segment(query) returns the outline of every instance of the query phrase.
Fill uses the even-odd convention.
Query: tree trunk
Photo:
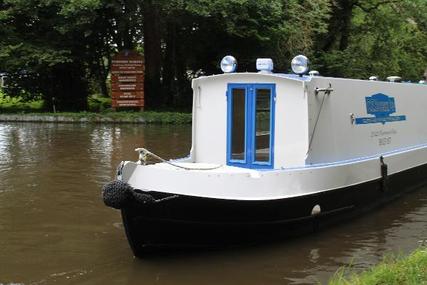
[[[80,111],[87,110],[88,86],[88,80],[85,78],[84,67],[81,63],[73,62],[75,63],[61,64],[54,66],[49,76],[50,77],[45,79],[51,81],[46,83],[45,106],[48,110],[52,111],[55,104],[55,111]]]
[[[145,70],[145,90],[146,106],[149,108],[156,108],[160,107],[162,101],[161,94],[161,41],[160,18],[160,9],[155,0],[144,0],[143,10],[144,20],[143,24],[144,40]]]
[[[349,44],[350,31],[351,27],[352,14],[354,5],[354,1],[349,1],[343,0],[345,1],[341,1],[341,31],[340,29],[341,37],[339,46],[339,50],[344,51],[342,50],[348,49],[347,48]]]
[[[127,0],[125,0],[123,8],[124,8],[123,23],[122,37],[123,39],[123,49],[128,50],[132,50],[134,47],[133,34],[133,30],[131,20],[132,7],[129,7],[132,5],[131,1]]]
[[[101,93],[102,96],[105,97],[109,97],[109,93],[107,84],[106,79],[107,81],[108,71],[108,66],[105,66],[104,62],[104,58],[101,56],[100,55],[99,62],[99,63],[97,67],[97,79]]]
[[[331,13],[331,17],[329,21],[328,30],[328,34],[322,42],[322,50],[326,52],[336,48],[340,50],[344,50],[348,47],[351,25],[352,14],[354,6],[357,1],[343,0],[336,0]],[[336,45],[338,41],[338,48]]]
[[[176,92],[175,80],[176,76],[176,57],[177,53],[176,38],[176,26],[173,21],[169,21],[167,25],[166,38],[166,44],[164,64],[163,75],[163,104],[166,106],[171,106],[173,103],[173,96]]]

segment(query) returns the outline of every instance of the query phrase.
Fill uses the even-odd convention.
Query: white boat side
[[[247,200],[268,200],[281,199],[301,196],[339,189],[375,180],[381,179],[381,164],[379,158],[375,156],[373,157],[322,165],[314,165],[306,167],[266,171],[240,168],[231,166],[223,166],[214,170],[186,170],[163,163],[145,166],[130,162],[125,165],[123,172],[128,174],[122,178],[135,188],[147,191],[152,191],[175,194],[220,199]],[[427,159],[427,145],[384,155],[384,161],[389,167],[389,175],[413,168],[424,164]],[[176,163],[182,166],[195,167],[193,163]],[[196,164],[202,167],[210,167],[210,164]]]
[[[384,157],[390,175],[425,164],[427,160],[427,128],[424,124],[427,120],[427,86],[418,84],[381,82],[321,77],[301,77],[276,74],[236,73],[204,77],[193,80],[193,126],[192,147],[188,159],[175,163],[183,166],[201,168],[211,166],[220,166],[212,170],[186,170],[163,163],[144,166],[128,161],[123,168],[123,179],[134,188],[141,190],[219,199],[252,200],[268,200],[295,197],[348,187],[382,178],[380,157]],[[274,133],[271,137],[274,157],[271,169],[252,169],[229,164],[227,138],[229,134],[228,101],[229,84],[252,86],[259,84],[274,86]],[[315,92],[319,88],[325,90],[330,87],[332,92]]]
[[[317,87],[326,87],[330,83],[334,91],[325,99],[322,111],[312,143],[312,147],[306,162],[307,165],[312,164],[331,162],[381,154],[427,143],[427,128],[424,123],[427,119],[427,113],[425,109],[427,105],[427,86],[422,84],[359,80],[315,77],[307,85],[309,92],[309,121],[313,122],[318,111],[322,96],[315,96],[312,92]],[[368,114],[367,100],[379,95],[392,101],[395,112],[391,113],[386,113],[381,121],[381,115]],[[310,133],[313,133],[314,124],[310,123]]]

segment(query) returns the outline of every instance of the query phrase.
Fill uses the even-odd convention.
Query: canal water
[[[176,285],[207,284],[325,284],[339,267],[351,265],[355,270],[363,270],[376,263],[388,254],[407,254],[427,239],[427,188],[420,189],[386,206],[359,218],[318,233],[273,244],[222,250],[155,256],[140,260],[133,258],[126,239],[119,212],[104,206],[100,190],[103,184],[113,179],[116,165],[122,160],[136,160],[135,148],[143,146],[166,158],[184,157],[190,151],[191,127],[165,126],[45,124],[0,124],[0,284],[172,284]]]

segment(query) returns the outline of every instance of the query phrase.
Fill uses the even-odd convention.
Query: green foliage
[[[159,112],[147,111],[143,112],[135,111],[111,111],[111,98],[95,97],[89,97],[88,104],[90,112],[58,112],[56,113],[44,111],[44,102],[41,100],[25,100],[20,97],[12,97],[5,95],[0,89],[0,114],[14,114],[18,113],[22,114],[23,118],[37,116],[42,121],[52,121],[52,117],[56,118],[60,117],[63,121],[76,122],[105,122],[118,123],[122,122],[127,123],[169,124],[191,124],[192,117],[191,113],[169,112]]]
[[[283,18],[280,28],[276,31],[278,38],[275,61],[280,69],[284,70],[288,70],[291,59],[298,54],[304,54],[309,57],[312,58],[316,49],[315,45],[316,37],[322,36],[328,32],[327,20],[330,18],[331,6],[330,1],[307,0],[307,1],[290,0],[284,5]]]
[[[318,62],[324,74],[329,75],[365,79],[372,75],[377,75],[384,79],[391,75],[398,75],[407,80],[419,81],[427,66],[427,32],[425,24],[427,20],[427,1],[384,1],[383,4],[372,10],[360,5],[354,7],[351,25],[351,35],[348,46],[342,50],[334,50],[322,51]]]
[[[34,96],[53,97],[53,94],[61,94],[57,99],[57,104],[65,108],[79,108],[83,98],[87,95],[87,90],[84,73],[80,74],[84,67],[78,52],[78,38],[71,34],[64,33],[60,30],[66,21],[60,14],[61,6],[61,1],[35,0],[4,0],[1,6],[3,15],[1,24],[8,27],[0,32],[3,39],[0,43],[0,69],[7,71],[8,75],[8,86],[6,90],[9,95],[31,94]],[[69,100],[70,93],[74,93],[73,100]]]
[[[0,90],[0,113],[24,113],[41,111],[43,107],[43,101],[39,100],[23,100],[22,98],[16,97],[10,97],[5,95]]]
[[[190,27],[182,27],[186,32],[193,30],[189,37],[184,36],[180,44],[189,45],[185,57],[189,59],[188,63],[192,63],[192,53],[197,52],[198,66],[191,67],[193,70],[202,69],[212,73],[218,71],[218,62],[226,53],[233,53],[239,60],[239,69],[243,71],[249,70],[254,72],[255,68],[254,62],[257,57],[265,56],[274,57],[281,68],[288,65],[290,57],[303,52],[310,54],[313,48],[314,36],[327,32],[326,21],[329,17],[330,5],[328,0],[314,0],[300,1],[296,0],[284,1],[252,0],[237,0],[227,1],[221,0],[209,1],[199,0],[184,4],[177,0],[167,6],[167,15],[176,16],[171,7],[179,11],[185,10],[192,20],[186,24]],[[207,54],[209,58],[204,59]]]
[[[88,110],[91,112],[103,112],[107,110],[111,109],[112,103],[112,102],[111,98],[99,97],[89,97],[88,102]]]
[[[390,75],[399,75],[408,80],[419,80],[427,66],[427,2],[423,0],[285,0],[125,0],[0,0],[0,72],[7,72],[9,76],[7,94],[22,97],[27,100],[41,97],[49,111],[54,103],[59,110],[101,110],[107,107],[94,101],[87,101],[88,94],[99,93],[104,97],[108,96],[107,78],[112,55],[121,49],[135,49],[145,53],[146,71],[146,100],[149,109],[174,108],[189,109],[191,104],[191,79],[202,74],[220,73],[218,63],[225,54],[233,54],[239,61],[238,71],[255,71],[255,61],[257,57],[272,57],[278,72],[288,72],[291,57],[302,53],[308,55],[316,68],[324,75],[339,77],[366,78],[374,74],[383,78]]]
[[[351,285],[378,285],[382,284],[393,285],[407,285],[411,284],[415,285],[427,283],[427,249],[424,247],[417,250],[408,257],[407,258],[391,257],[387,258],[381,263],[369,270],[360,274],[355,274],[348,270],[342,269],[337,272],[329,283],[329,285]]]

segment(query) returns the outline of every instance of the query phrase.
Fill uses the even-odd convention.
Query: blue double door
[[[275,105],[275,84],[229,84],[227,92],[227,165],[249,168],[267,169],[274,167],[274,127]]]

